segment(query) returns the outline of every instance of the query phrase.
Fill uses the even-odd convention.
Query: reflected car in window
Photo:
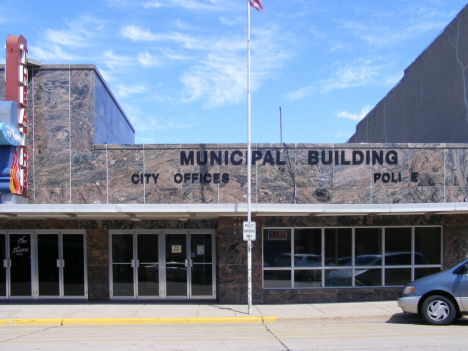
[[[382,255],[378,254],[360,255],[355,257],[355,268],[354,272],[355,286],[382,286]],[[385,255],[385,264],[386,268],[385,277],[386,286],[404,285],[411,280],[411,268],[393,268],[394,266],[411,265],[412,257],[410,252],[387,252]],[[326,286],[343,287],[347,287],[352,286],[353,273],[352,269],[339,269],[329,272],[325,277],[325,282]],[[414,255],[416,264],[428,264],[427,259],[420,253],[416,252]],[[353,263],[351,258],[342,267],[351,267]],[[367,266],[372,267],[377,268],[367,268]]]
[[[427,322],[434,325],[447,325],[466,314],[468,314],[468,259],[444,271],[421,278],[406,285],[403,290],[403,296],[398,299],[398,306],[406,313],[413,313],[422,315]]]
[[[321,256],[313,254],[295,254],[293,258],[295,267],[304,267],[321,266]],[[291,253],[284,253],[279,255],[274,259],[273,266],[276,267],[291,267]]]

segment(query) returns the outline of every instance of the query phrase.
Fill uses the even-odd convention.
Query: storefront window
[[[342,266],[350,263],[352,259],[352,228],[335,228],[331,229],[327,228],[325,231],[325,264],[328,266]]]
[[[321,266],[322,261],[321,256],[321,229],[294,229],[294,267],[302,267]]]
[[[419,227],[415,229],[415,253],[420,254],[418,258],[422,264],[441,264],[441,233],[440,228],[436,227]],[[425,259],[421,259],[423,255]]]
[[[355,228],[355,266],[376,266],[381,265],[382,257],[382,228]]]
[[[317,288],[402,286],[413,280],[441,270],[442,266],[442,227],[361,227],[357,228],[264,228],[263,233],[263,288]]]
[[[411,252],[412,228],[385,228],[385,265],[412,265]]]
[[[266,229],[263,233],[263,242],[264,248],[263,267],[291,267],[292,263],[291,246],[291,229]]]
[[[330,270],[326,269],[325,272],[325,287],[352,287],[352,282],[353,278],[352,269],[338,269]]]
[[[267,288],[290,288],[292,287],[291,282],[291,271],[289,270],[279,270],[277,271],[264,271],[264,287]]]

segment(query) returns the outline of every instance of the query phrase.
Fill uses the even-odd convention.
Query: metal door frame
[[[212,255],[212,260],[211,264],[212,268],[212,294],[203,296],[199,295],[193,296],[192,291],[192,269],[187,269],[187,296],[185,299],[180,297],[169,297],[165,296],[166,299],[171,300],[182,300],[189,299],[209,300],[216,299],[216,260],[215,237],[215,230],[205,230],[201,229],[193,230],[187,229],[189,230],[163,230],[164,242],[165,243],[165,235],[178,234],[186,234],[187,238],[186,243],[187,243],[186,260],[188,266],[187,268],[191,268],[193,264],[190,252],[192,240],[191,241],[192,235],[208,234],[211,235]],[[163,284],[164,282],[164,289],[166,292],[166,281],[164,276]],[[164,274],[165,272],[165,261],[164,259]],[[165,248],[164,244],[163,250]]]
[[[0,267],[6,268],[6,296],[0,296],[0,300],[27,300],[50,299],[88,299],[88,286],[87,263],[87,258],[86,231],[82,230],[1,230],[0,233],[5,235],[5,260]],[[59,257],[63,258],[63,253],[62,236],[69,234],[79,234],[83,235],[83,248],[84,282],[84,296],[63,296],[63,286],[64,282],[63,277],[63,266],[59,271],[59,296],[45,296],[39,297],[38,284],[39,284],[38,269],[38,250],[37,235],[40,234],[57,234],[59,237]],[[11,277],[10,266],[11,262],[10,253],[10,235],[18,235],[24,234],[30,236],[31,248],[30,246],[31,256],[30,260],[31,264],[31,296],[11,296]],[[8,267],[4,267],[7,262]]]
[[[5,300],[29,300],[34,299],[35,293],[35,283],[34,285],[35,271],[34,273],[35,268],[34,261],[36,249],[34,237],[34,231],[30,230],[2,230],[0,233],[5,235],[5,259],[2,263],[2,267],[6,270],[6,296],[1,296],[0,299]],[[31,278],[31,294],[28,296],[11,296],[11,272],[10,239],[10,235],[22,235],[20,234],[30,235],[30,250]]]
[[[86,232],[83,230],[38,230],[34,232],[35,240],[34,240],[36,248],[34,252],[35,253],[34,270],[35,271],[33,275],[35,282],[35,299],[88,299],[88,285],[87,262],[87,257]],[[59,270],[59,296],[47,295],[43,296],[39,296],[39,274],[38,270],[39,268],[38,235],[42,235],[46,234],[58,235],[59,262],[57,262]],[[84,296],[64,296],[64,272],[63,272],[65,265],[63,254],[63,236],[68,234],[83,235],[83,249],[84,281]]]
[[[109,240],[109,292],[111,300],[160,300],[162,299],[183,301],[193,299],[204,299],[211,300],[216,299],[216,259],[215,236],[215,230],[211,229],[204,230],[202,229],[193,230],[187,229],[173,229],[169,230],[108,230]],[[207,234],[211,235],[212,253],[212,295],[192,297],[191,271],[187,269],[187,296],[183,296],[167,297],[166,290],[166,252],[165,254],[166,235],[172,234],[185,234],[187,238],[187,246],[186,259],[189,265],[191,260],[189,256],[191,241],[191,235],[203,234]],[[139,264],[137,234],[149,234],[158,235],[159,287],[159,296],[138,296],[138,269]],[[132,233],[133,255],[132,263],[133,273],[133,296],[114,296],[113,291],[113,273],[112,250],[112,235],[119,235]]]
[[[161,230],[109,230],[109,295],[111,300],[157,300],[161,299],[161,283],[159,283],[159,295],[147,296],[139,296],[138,291],[138,270],[139,266],[138,249],[138,234],[147,235],[158,235],[158,266],[159,282],[162,282],[161,275],[162,275],[161,268]],[[113,271],[112,248],[112,236],[115,235],[126,235],[132,234],[132,254],[131,265],[133,273],[133,296],[114,296],[113,291]]]

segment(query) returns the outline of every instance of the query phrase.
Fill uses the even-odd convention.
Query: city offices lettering
[[[398,165],[399,158],[397,150],[367,150],[363,151],[359,150],[354,150],[350,153],[345,150],[308,150],[306,164],[310,166],[321,165],[349,166],[372,165],[385,165],[394,166]],[[248,158],[245,151],[241,150],[226,151],[186,151],[182,150],[180,153],[180,166],[239,166],[247,164]],[[229,183],[230,177],[229,173],[214,173],[207,171],[202,172],[178,173],[173,175],[173,181],[177,184],[185,183],[218,184],[222,183],[225,184]],[[256,150],[252,151],[251,160],[253,166],[257,165],[284,166],[288,164],[289,153],[287,151],[275,150],[268,150],[264,151]],[[401,173],[375,172],[373,175],[373,183],[397,183],[402,181]],[[132,184],[157,184],[159,176],[159,174],[146,174],[132,174],[131,179]],[[418,172],[412,172],[409,179],[413,182],[418,182]],[[298,163],[297,155],[294,163]]]

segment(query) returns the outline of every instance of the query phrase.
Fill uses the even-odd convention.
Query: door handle
[[[185,267],[188,268],[188,261],[189,260],[185,259]]]

